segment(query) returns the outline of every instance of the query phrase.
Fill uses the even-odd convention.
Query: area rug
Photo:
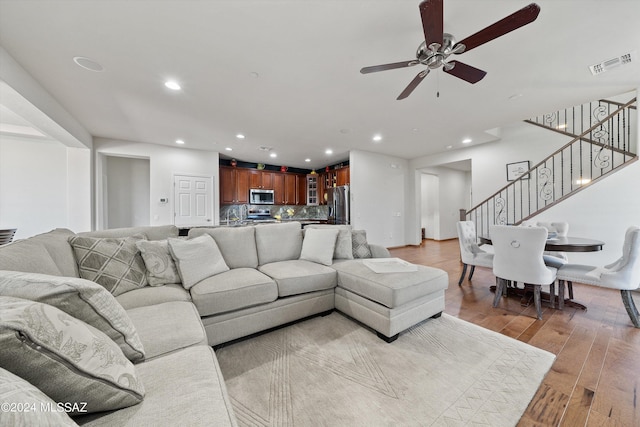
[[[335,311],[327,317],[318,317],[220,348],[216,352],[239,425],[246,426],[515,426],[556,358],[553,354],[445,314],[437,319],[429,319],[401,334],[395,342],[388,344],[380,339],[369,329]]]

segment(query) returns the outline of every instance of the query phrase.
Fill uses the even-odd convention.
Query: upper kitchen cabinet
[[[336,185],[339,186],[348,185],[350,182],[350,168],[348,167],[344,167],[336,170],[335,169],[336,177]]]
[[[275,204],[284,205],[306,205],[306,176],[304,175],[289,173],[276,173],[273,174],[273,184]],[[299,190],[301,186],[303,190]]]
[[[269,171],[259,170],[250,170],[249,172],[250,188],[265,189],[274,190],[274,173]]]
[[[245,204],[249,202],[249,198],[250,178],[248,169],[220,166],[219,170],[220,190],[220,204]]]

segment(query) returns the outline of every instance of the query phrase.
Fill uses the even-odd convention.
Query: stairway
[[[523,172],[519,177],[462,215],[466,220],[474,221],[478,235],[488,234],[490,225],[519,224],[586,188],[610,174],[638,160],[636,143],[638,128],[636,108],[636,97],[624,104],[605,100],[596,101],[524,121],[571,137],[571,141],[528,170]]]

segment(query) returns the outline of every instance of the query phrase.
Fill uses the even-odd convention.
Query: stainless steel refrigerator
[[[329,208],[328,213],[328,222],[331,224],[350,224],[350,199],[349,186],[345,185],[327,189],[327,204]]]

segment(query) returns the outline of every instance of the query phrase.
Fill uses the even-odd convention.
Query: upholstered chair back
[[[601,286],[606,287],[624,290],[632,290],[640,288],[640,227],[632,226],[627,229],[624,240],[622,257],[613,263],[605,266],[603,271],[595,270],[594,275],[601,273],[599,282]]]
[[[546,228],[550,232],[555,232],[558,236],[563,237],[567,236],[569,228],[568,222],[537,222],[536,224],[537,226]]]
[[[473,264],[475,255],[484,252],[477,244],[477,239],[475,225],[472,221],[459,221],[457,224],[457,228],[460,250],[462,262],[466,264]]]
[[[495,276],[507,280],[537,285],[548,285],[554,281],[555,275],[555,269],[549,269],[545,265],[542,257],[547,236],[547,229],[540,227],[491,226],[490,233],[494,250],[493,272]]]

